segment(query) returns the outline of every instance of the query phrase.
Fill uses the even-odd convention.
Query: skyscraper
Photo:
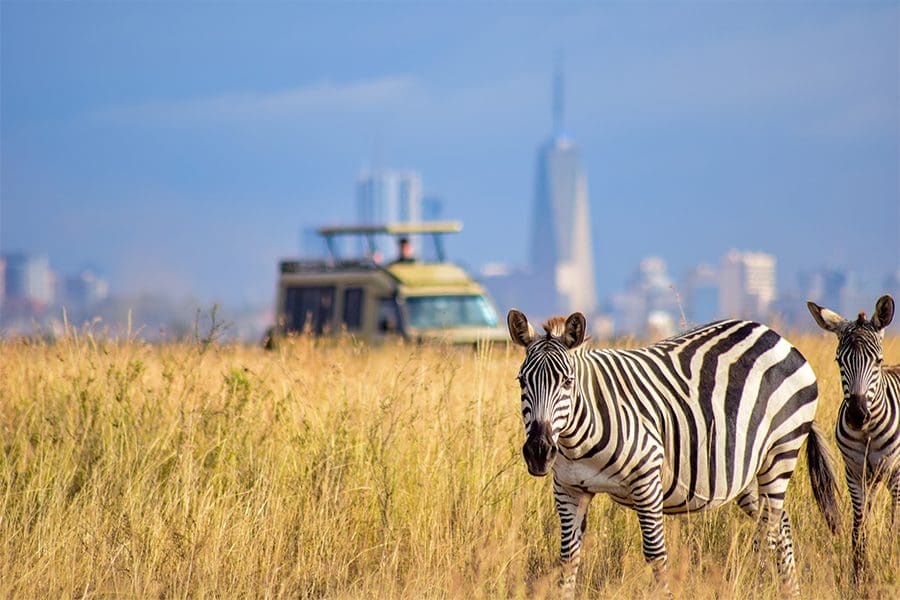
[[[687,309],[687,316],[690,325],[697,325],[710,322],[718,318],[720,314],[719,305],[719,281],[718,274],[712,266],[705,264],[700,264],[689,271],[685,280],[685,302]]]
[[[49,266],[49,258],[45,255],[32,255],[21,253],[13,253],[4,256],[5,264],[5,279],[4,286],[5,298],[4,303],[15,312],[20,311],[28,313],[33,313],[42,311],[54,301],[54,292],[55,280],[54,275]]]
[[[553,136],[539,148],[537,165],[535,207],[530,250],[531,269],[537,282],[543,282],[541,294],[545,296],[552,312],[570,313],[576,311],[591,313],[597,305],[594,272],[587,179],[581,160],[580,149],[564,131],[563,80],[561,69],[557,67],[554,79],[553,106]]]
[[[422,188],[420,175],[416,171],[374,170],[362,173],[357,180],[358,215],[361,224],[378,224],[402,222],[418,222],[421,218]]]
[[[417,222],[421,220],[422,200],[422,188],[421,177],[417,172],[409,170],[390,170],[381,169],[363,172],[356,181],[358,218],[360,224],[379,224],[409,222]],[[378,251],[388,257],[397,251],[390,246],[390,240],[377,240]]]
[[[719,306],[723,317],[737,317],[757,319],[765,319],[776,296],[776,261],[774,256],[765,253],[743,252],[731,250],[723,257],[720,271]]]

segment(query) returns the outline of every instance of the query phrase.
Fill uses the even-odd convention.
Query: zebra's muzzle
[[[851,395],[845,400],[846,406],[846,419],[849,426],[857,430],[861,430],[870,416],[867,399],[865,395]]]
[[[551,469],[557,453],[557,448],[549,433],[544,432],[542,428],[535,427],[531,433],[529,434],[523,447],[523,454],[529,473],[534,476],[546,476]]]

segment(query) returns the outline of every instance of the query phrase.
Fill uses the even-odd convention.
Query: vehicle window
[[[363,288],[348,288],[344,291],[343,304],[343,311],[342,322],[348,331],[357,331],[361,328],[363,297]]]
[[[406,310],[409,326],[418,329],[468,327],[492,327],[497,325],[498,319],[495,311],[486,298],[480,295],[449,295],[445,296],[432,296],[410,297],[406,299]]]
[[[330,324],[333,315],[335,287],[298,287],[287,287],[285,302],[285,326],[286,332],[310,332],[319,335],[326,331]]]
[[[378,329],[380,333],[395,334],[400,334],[401,332],[399,308],[395,298],[384,298],[379,301],[377,324],[378,322]]]

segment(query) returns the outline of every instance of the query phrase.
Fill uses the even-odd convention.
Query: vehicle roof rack
[[[433,221],[427,222],[394,223],[320,227],[317,232],[323,236],[346,235],[370,235],[379,234],[398,235],[446,233],[456,233],[462,231],[462,223],[458,221]]]
[[[333,241],[335,236],[344,235],[362,235],[366,237],[370,254],[374,254],[376,249],[374,239],[375,235],[388,235],[399,236],[419,234],[428,234],[432,236],[439,262],[446,261],[441,235],[451,233],[459,233],[462,229],[462,223],[458,221],[432,221],[428,222],[395,223],[321,227],[316,231],[324,237],[332,258],[337,259],[337,253]]]

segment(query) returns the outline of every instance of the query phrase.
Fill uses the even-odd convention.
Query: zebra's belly
[[[664,476],[663,487],[664,491],[663,512],[667,514],[677,514],[701,511],[716,508],[734,499],[738,495],[735,493],[716,493],[709,489],[707,482],[701,480],[696,482],[692,491],[688,481],[679,481],[673,486],[671,481]]]
[[[629,491],[622,480],[622,472],[617,470],[602,471],[590,460],[569,460],[561,455],[557,459],[553,467],[555,479],[561,484],[593,493],[606,493],[612,495],[617,501],[625,500],[630,496]]]
[[[596,494],[603,493],[607,494],[618,504],[629,507],[633,505],[630,490],[624,481],[623,471],[614,469],[604,471],[592,460],[568,460],[560,455],[553,467],[555,479],[562,485]],[[670,489],[664,480],[664,489],[668,489],[672,492],[664,498],[663,512],[667,514],[678,514],[690,512],[697,512],[721,506],[734,498],[736,494],[718,497],[708,491],[702,483],[689,494],[688,482],[680,483]]]

